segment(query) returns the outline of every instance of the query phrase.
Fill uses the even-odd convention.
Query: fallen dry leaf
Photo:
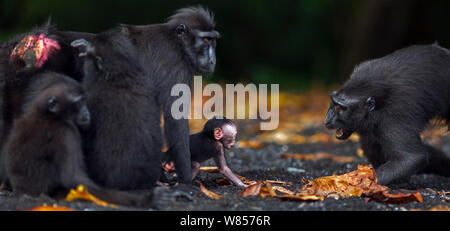
[[[223,198],[223,196],[217,194],[207,189],[206,188],[199,180],[195,180],[195,182],[197,182],[200,186],[201,191],[207,196],[213,199],[217,199],[216,200]]]
[[[365,165],[358,165],[358,169],[354,171],[341,175],[336,175],[317,178],[311,181],[303,179],[304,185],[299,191],[298,194],[302,194],[315,195],[325,197],[336,197],[337,194],[340,198],[344,198],[354,196],[360,196],[364,193],[368,193],[375,189],[378,191],[386,188],[385,186],[377,185],[377,180],[375,172],[371,166]]]
[[[284,193],[288,195],[294,195],[294,192],[291,191],[280,186],[272,186],[272,184],[268,181],[259,181],[257,182],[252,184],[248,186],[242,191],[240,195],[241,197],[252,196],[259,196],[264,198],[267,197],[279,197],[275,191],[280,191],[278,192]]]
[[[245,188],[240,194],[241,197],[254,196],[258,196],[260,194],[261,188],[264,184],[263,182],[257,182],[255,183],[250,185]]]
[[[97,198],[93,195],[89,193],[87,187],[83,185],[79,185],[76,189],[71,189],[67,195],[65,200],[67,201],[71,201],[79,199],[84,200],[90,201],[96,204],[101,206],[105,206],[116,207],[116,205],[112,204],[110,204],[104,201]]]
[[[364,155],[364,151],[360,148],[358,148],[357,153],[358,156],[362,158]]]
[[[261,141],[255,140],[239,140],[238,144],[239,148],[245,148],[260,149],[264,147],[264,145]]]
[[[376,201],[388,203],[408,203],[417,201],[418,202],[423,202],[423,199],[421,195],[418,191],[414,192],[402,193],[401,192],[397,193],[391,193],[387,190],[383,190],[385,191],[380,191],[372,193],[370,197],[366,199],[368,200],[367,201],[377,200]]]
[[[202,166],[201,168],[200,166],[200,171],[208,172],[213,173],[219,172],[219,170],[217,166]]]
[[[61,206],[59,206],[55,204],[51,205],[53,206],[44,205],[40,206],[25,210],[26,211],[77,211],[75,210],[67,207]]]
[[[264,198],[267,197],[275,197],[277,195],[274,190],[271,184],[266,182],[265,182],[263,187],[260,188],[260,191],[258,195]]]
[[[297,194],[291,195],[288,194],[286,195],[277,196],[277,198],[288,200],[297,200],[306,201],[311,200],[315,201],[319,200],[323,201],[324,199],[323,197],[314,195],[301,194]]]
[[[275,180],[264,180],[264,183],[277,184],[291,186],[293,185],[291,182]],[[235,174],[243,183],[247,185],[251,185],[257,182],[258,181],[250,180],[249,180],[244,177],[237,174]],[[231,184],[233,183],[226,178],[224,177],[215,181],[219,185],[233,185]]]
[[[273,182],[281,183],[276,181],[249,181],[242,177],[238,176],[241,180],[245,180],[252,183],[243,190],[240,194],[241,197],[252,196],[273,197],[290,200],[323,200],[326,198],[333,198],[337,199],[355,196],[363,196],[368,197],[367,201],[374,200],[386,203],[408,203],[416,201],[421,203],[423,200],[421,195],[418,191],[403,193],[405,192],[394,193],[390,191],[388,187],[377,184],[377,178],[374,170],[371,166],[360,164],[358,169],[342,175],[337,175],[322,177],[311,180],[302,179],[304,186],[296,193],[280,186],[272,186]],[[278,195],[275,191],[282,193],[284,195]]]
[[[273,190],[280,191],[278,192],[284,193],[290,195],[294,195],[295,193],[283,187],[279,186],[272,186]]]
[[[244,184],[249,185],[255,184],[257,181],[251,180],[249,180],[244,177],[237,174],[235,174]]]
[[[290,186],[294,185],[290,182],[275,180],[265,180],[264,182],[272,184],[278,184]]]
[[[421,195],[418,191],[411,193],[391,193],[388,187],[377,184],[377,178],[374,170],[371,166],[359,164],[357,170],[341,175],[336,175],[317,178],[310,181],[304,179],[304,185],[296,195],[314,195],[325,198],[330,197],[338,199],[339,198],[345,198],[353,196],[365,196],[369,198],[368,200],[374,200],[389,203],[407,203],[416,201],[421,203],[423,200]]]
[[[328,153],[320,152],[319,153],[311,154],[283,154],[282,153],[281,158],[286,159],[292,158],[296,159],[305,160],[312,160],[327,159],[331,159],[332,161],[339,162],[347,163],[349,162],[353,162],[357,159],[355,157],[345,156],[335,156]]]

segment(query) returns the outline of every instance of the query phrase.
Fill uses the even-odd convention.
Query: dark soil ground
[[[306,201],[286,201],[275,198],[247,197],[243,198],[239,196],[241,189],[233,185],[220,186],[216,184],[216,180],[222,178],[221,174],[217,173],[200,172],[197,178],[211,191],[224,196],[222,199],[216,200],[210,198],[203,194],[196,186],[192,188],[192,198],[181,196],[169,196],[159,201],[160,205],[157,210],[180,211],[206,210],[247,211],[271,211],[312,210],[317,211],[352,210],[401,211],[413,209],[428,209],[439,205],[450,206],[450,199],[437,193],[450,190],[450,178],[429,174],[414,175],[409,182],[390,186],[394,189],[400,189],[419,190],[423,197],[423,203],[416,202],[405,204],[386,204],[378,202],[366,202],[364,198],[358,197],[337,200],[331,198],[316,202]],[[360,145],[356,142],[348,141],[332,144],[314,143],[292,144],[283,145],[272,143],[266,143],[264,148],[259,149],[243,148],[234,148],[228,151],[228,161],[234,172],[250,180],[279,180],[293,182],[293,187],[285,187],[295,192],[302,186],[301,180],[303,176],[308,179],[331,175],[335,173],[342,174],[356,169],[359,162],[367,164],[366,158],[357,156],[357,150]],[[119,206],[115,208],[98,206],[90,202],[82,201],[71,202],[57,201],[45,196],[35,198],[24,195],[17,195],[7,190],[0,190],[0,210],[24,210],[45,204],[50,205],[56,204],[69,207],[74,209],[87,211],[94,210],[155,210],[150,208],[134,208]],[[336,162],[326,159],[311,161],[279,158],[284,153],[314,153],[316,152],[326,152],[338,156],[356,156],[356,162],[344,163]],[[450,153],[450,137],[443,136],[441,148]],[[164,186],[158,188],[159,192],[171,194],[174,190]],[[311,134],[317,132],[323,132],[322,128],[305,132],[304,134]],[[251,134],[240,134],[240,138],[252,138]],[[212,160],[202,165],[213,165]]]

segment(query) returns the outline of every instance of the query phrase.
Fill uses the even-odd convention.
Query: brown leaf
[[[55,204],[51,205],[53,206],[44,205],[40,206],[25,210],[26,211],[77,211],[75,210],[67,207],[61,206],[59,206]]]
[[[201,168],[200,166],[200,171],[203,171],[213,173],[219,172],[218,167],[214,166],[202,166]]]
[[[294,195],[295,193],[283,187],[279,186],[272,186],[273,190],[280,191],[278,192],[284,193],[290,195]]]
[[[304,185],[296,195],[315,195],[324,198],[329,197],[336,198],[345,198],[353,196],[363,196],[370,197],[366,200],[374,200],[389,203],[407,203],[415,201],[419,202],[423,201],[421,194],[417,191],[412,193],[391,193],[388,187],[377,184],[377,178],[374,170],[371,166],[359,164],[357,170],[341,175],[336,175],[317,178],[311,181],[307,180],[304,180]]]
[[[305,185],[299,190],[298,194],[315,195],[325,197],[331,196],[332,197],[336,197],[336,194],[340,198],[344,198],[354,196],[360,196],[364,193],[369,193],[374,190],[379,190],[385,186],[377,185],[377,179],[373,168],[367,165],[358,165],[358,169],[354,171],[341,175],[336,175],[317,178],[311,181],[306,180]]]
[[[274,190],[271,184],[266,182],[263,184],[266,186],[261,187],[261,189],[259,195],[264,198],[265,197],[273,197],[277,195]]]
[[[286,195],[277,196],[277,198],[288,200],[298,200],[305,201],[312,200],[314,201],[319,200],[323,201],[324,199],[323,197],[314,195],[301,194],[297,194],[291,195],[288,194]]]
[[[401,192],[393,194],[388,191],[389,190],[383,190],[385,191],[380,191],[372,193],[370,196],[367,201],[375,200],[381,202],[398,204],[398,203],[423,202],[423,199],[421,195],[418,191],[410,193],[401,193]]]
[[[259,195],[262,187],[264,183],[262,182],[257,182],[253,184],[246,187],[240,194],[241,197],[254,196],[255,196]]]
[[[67,195],[65,200],[67,201],[71,201],[79,199],[84,200],[90,201],[96,204],[101,206],[105,206],[116,207],[116,205],[112,204],[110,204],[104,201],[97,198],[93,195],[89,193],[87,187],[83,185],[79,185],[76,189],[71,189]]]
[[[201,191],[207,196],[213,199],[217,199],[216,200],[223,198],[223,196],[217,194],[207,189],[204,186],[200,181],[196,180],[194,181],[197,182],[200,186]]]
[[[294,185],[290,182],[275,180],[265,180],[264,182],[272,184],[278,184],[290,186]]]
[[[249,180],[244,177],[237,174],[235,174],[244,184],[251,185],[256,183],[258,181],[250,180]]]

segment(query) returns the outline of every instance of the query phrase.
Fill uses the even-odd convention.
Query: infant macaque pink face
[[[235,141],[237,133],[237,127],[231,124],[226,124],[222,127],[223,133],[222,144],[223,144],[225,149],[229,149],[233,147],[235,145]]]

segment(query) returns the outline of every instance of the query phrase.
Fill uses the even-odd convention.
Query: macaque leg
[[[194,179],[198,173],[200,169],[200,163],[195,161],[192,161],[191,164],[191,169],[192,179]]]

